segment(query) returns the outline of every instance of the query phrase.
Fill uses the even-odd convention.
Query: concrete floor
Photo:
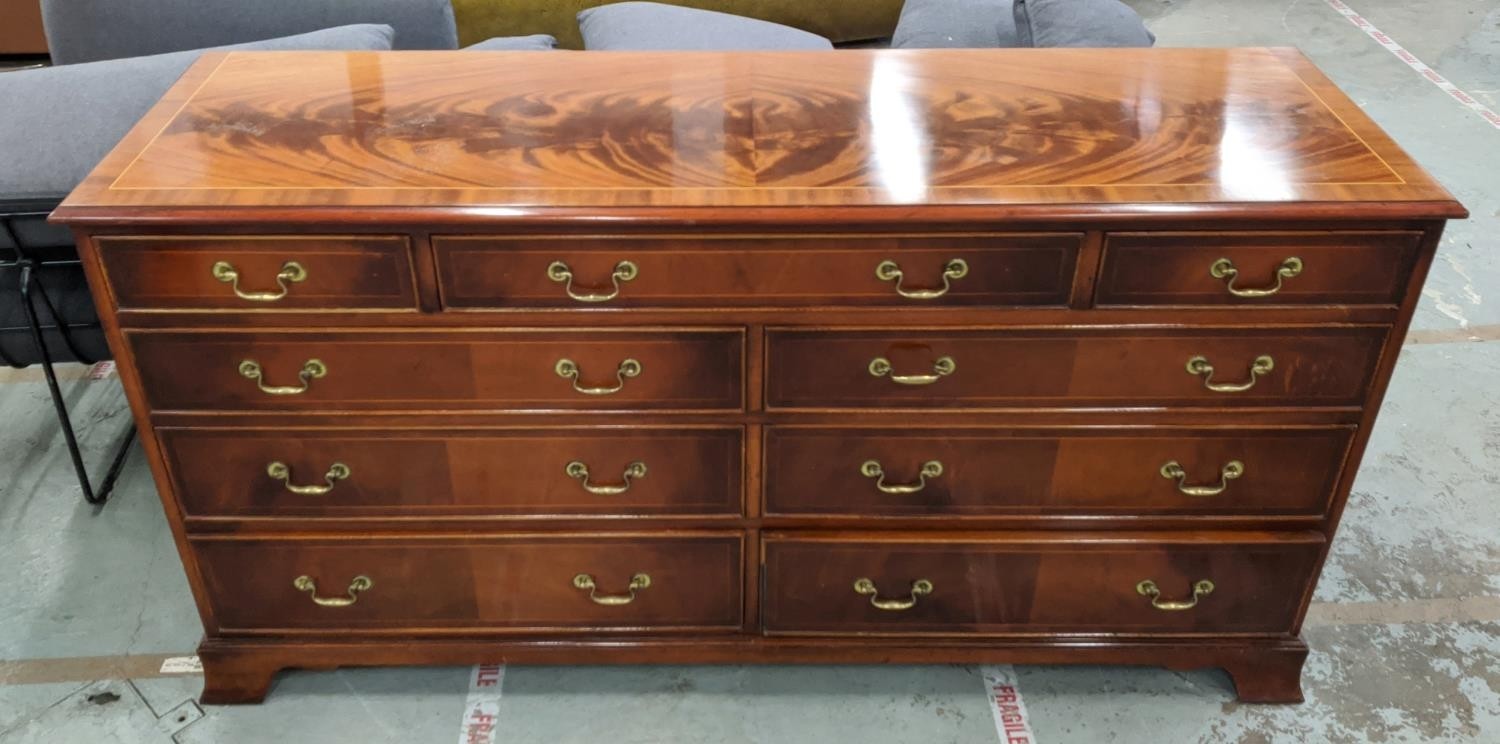
[[[1428,284],[1305,632],[1313,651],[1304,680],[1308,701],[1302,706],[1240,706],[1222,673],[1120,668],[1021,667],[1015,670],[1038,742],[1500,742],[1500,342],[1500,293],[1500,131],[1403,64],[1322,0],[1132,0],[1166,46],[1299,46],[1471,209],[1473,218],[1450,226]],[[146,467],[138,452],[130,459],[114,501],[100,513],[81,505],[38,370],[0,372],[0,621],[0,742],[319,742],[405,743],[458,740],[470,670],[458,667],[284,674],[265,706],[198,710],[200,676],[160,674],[163,657],[189,655],[202,633]],[[883,668],[512,668],[506,672],[497,742],[998,742],[978,668],[958,666]],[[1500,110],[1500,0],[1345,0],[1375,25],[1490,109]],[[74,367],[66,388],[94,461],[102,460],[127,418],[116,380],[89,381]]]

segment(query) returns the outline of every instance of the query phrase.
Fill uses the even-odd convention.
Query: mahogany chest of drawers
[[[56,212],[73,226],[206,630],[206,703],[260,701],[277,669],[411,663],[1068,662],[1227,668],[1245,701],[1296,701],[1306,648],[1298,633],[1443,225],[1462,208],[1295,51],[1166,49],[783,53],[239,53],[206,55]]]

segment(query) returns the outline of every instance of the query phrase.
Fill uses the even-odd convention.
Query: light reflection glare
[[[1284,171],[1255,140],[1255,130],[1247,126],[1231,109],[1226,111],[1226,124],[1219,147],[1219,180],[1228,198],[1252,201],[1270,201],[1291,199],[1294,193]]]
[[[923,129],[920,106],[913,102],[907,91],[912,82],[906,62],[901,56],[877,56],[870,82],[869,111],[873,141],[871,163],[874,178],[888,194],[891,200],[898,203],[918,203],[926,200],[928,188],[928,140]]]

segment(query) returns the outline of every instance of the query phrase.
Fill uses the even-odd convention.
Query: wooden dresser
[[[205,55],[54,215],[73,226],[204,624],[205,703],[260,701],[278,669],[351,665],[511,663],[970,662],[1134,664],[1227,668],[1243,701],[1296,701],[1306,648],[1298,632],[1445,221],[1466,212],[1296,51],[1159,49],[740,53],[241,53]]]

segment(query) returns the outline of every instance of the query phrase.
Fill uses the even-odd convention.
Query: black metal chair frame
[[[86,365],[99,361],[84,353],[74,339],[74,333],[102,328],[100,323],[68,323],[57,311],[41,282],[37,269],[44,266],[81,266],[80,259],[44,259],[28,254],[10,224],[12,218],[46,216],[54,204],[40,202],[5,205],[0,211],[0,228],[14,247],[14,258],[0,257],[0,268],[17,268],[20,278],[18,290],[28,326],[0,328],[0,332],[29,330],[37,350],[55,410],[84,499],[90,504],[101,506],[109,499],[136,434],[133,419],[96,491],[91,482],[54,368],[53,355],[47,345],[45,332],[55,331],[73,358]],[[28,366],[6,355],[0,346],[0,362],[16,369]],[[38,298],[52,320],[51,325],[44,325],[38,307]]]

